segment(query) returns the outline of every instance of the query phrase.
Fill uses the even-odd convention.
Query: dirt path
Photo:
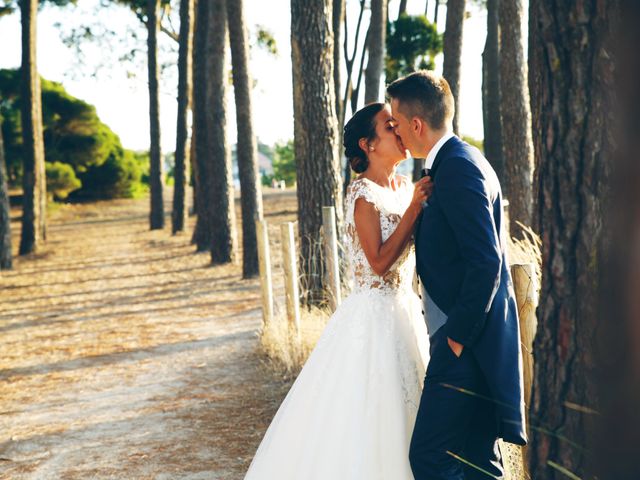
[[[287,389],[288,382],[279,378],[263,365],[256,351],[260,318],[258,281],[241,281],[239,266],[210,267],[208,254],[194,254],[187,235],[171,237],[169,231],[147,231],[147,200],[121,200],[88,205],[62,206],[51,216],[48,244],[39,255],[17,261],[15,271],[0,274],[0,479],[241,479],[269,421]],[[274,223],[293,218],[296,199],[291,195],[273,194],[264,201]],[[18,223],[13,224],[15,238],[20,229]]]

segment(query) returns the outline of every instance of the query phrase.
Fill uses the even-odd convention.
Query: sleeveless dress
[[[422,389],[428,357],[428,337],[419,299],[412,289],[415,266],[412,244],[408,246],[389,271],[382,277],[373,272],[360,245],[354,222],[354,206],[357,199],[362,198],[374,205],[380,214],[380,222],[383,242],[391,235],[412,198],[413,186],[404,176],[395,192],[363,178],[354,180],[349,187],[346,202],[347,251],[352,265],[353,290],[331,317],[321,337],[272,421],[246,474],[245,480],[413,480],[408,457],[409,446]]]

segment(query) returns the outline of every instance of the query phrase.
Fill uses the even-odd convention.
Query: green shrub
[[[82,185],[81,181],[77,178],[73,169],[70,165],[59,162],[48,162],[45,164],[46,170],[46,176],[47,192],[51,199],[60,200],[66,199],[70,192],[79,189]]]

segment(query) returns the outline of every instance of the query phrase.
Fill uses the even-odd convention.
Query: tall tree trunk
[[[164,225],[163,182],[163,175],[160,132],[159,93],[159,71],[157,59],[157,39],[159,28],[159,20],[160,0],[147,0],[147,22],[148,38],[147,42],[148,56],[148,76],[149,98],[150,133],[150,223],[150,229],[162,229]]]
[[[20,2],[22,30],[22,64],[21,68],[22,80],[21,105],[22,121],[22,135],[24,150],[23,195],[22,231],[19,252],[21,256],[35,251],[46,237],[46,192],[45,163],[42,120],[40,78],[37,71],[36,46],[36,37],[38,0],[24,0]]]
[[[175,161],[174,174],[174,187],[172,217],[172,234],[184,231],[188,214],[186,194],[187,190],[189,171],[190,150],[188,116],[191,104],[193,83],[192,78],[193,34],[194,0],[181,0],[180,7],[179,53],[178,64],[179,77],[178,84],[178,104]]]
[[[353,75],[353,70],[357,54],[362,23],[365,7],[365,0],[360,0],[360,9],[353,44],[352,55],[348,53],[349,40],[348,29],[349,22],[347,20],[346,12],[343,6],[344,22],[344,34],[343,45],[347,76],[344,89],[344,95],[341,104],[341,110],[337,112],[338,124],[341,140],[343,137],[343,130],[345,122],[347,106],[354,92],[352,79]],[[345,158],[342,163],[344,168],[343,187],[343,195],[345,195],[351,179],[351,170],[349,162]],[[363,43],[363,48],[360,66],[359,75],[361,74],[365,56],[368,34],[367,29],[367,35]],[[342,157],[343,150],[342,139],[338,145],[340,156]],[[336,39],[334,45],[334,50],[339,48],[339,44]],[[360,75],[358,80],[358,84],[360,83]],[[339,64],[334,62],[334,66]],[[334,4],[334,13],[335,11],[335,2]],[[338,69],[334,68],[334,71]]]
[[[433,22],[437,27],[438,21],[439,12],[440,2],[441,0],[435,0],[434,16],[434,20]]]
[[[640,331],[640,297],[640,203],[640,156],[636,142],[640,136],[640,58],[637,54],[637,47],[640,43],[640,31],[637,27],[640,20],[640,3],[635,0],[622,0],[621,5],[621,24],[613,29],[618,37],[618,45],[615,51],[617,78],[615,91],[618,98],[619,109],[615,174],[613,187],[614,199],[608,213],[608,224],[612,225],[612,239],[609,243],[609,274],[604,283],[610,289],[603,297],[600,310],[602,321],[607,325],[603,352],[600,357],[606,359],[601,379],[602,417],[598,444],[595,450],[599,456],[600,479],[640,479],[640,464],[638,460],[638,446],[640,442]]]
[[[443,75],[448,82],[451,88],[455,103],[455,114],[453,120],[453,128],[455,133],[459,133],[458,123],[459,113],[460,74],[465,6],[465,0],[448,0],[447,5],[446,27],[443,40],[443,52],[444,56],[443,67]]]
[[[487,0],[487,36],[484,50],[482,67],[483,75],[482,89],[483,109],[484,141],[484,147],[485,155],[494,168],[500,180],[504,185],[505,177],[504,173],[505,169],[502,142],[502,128],[500,108],[500,48],[499,9],[500,0]]]
[[[424,15],[426,18],[428,14],[429,0],[426,0],[425,3],[425,11]]]
[[[2,117],[0,117],[0,270],[7,270],[12,268],[12,248],[10,218],[10,210],[7,175],[6,165],[2,132]]]
[[[208,52],[211,47],[209,43],[209,14],[212,0],[198,0],[194,36],[194,65],[193,118],[194,122],[192,138],[195,154],[193,168],[195,181],[194,206],[197,217],[192,242],[196,244],[197,252],[211,251],[212,234],[207,193],[212,188],[210,184],[212,168],[210,164],[210,132],[211,126],[209,108],[207,103],[209,86],[209,73],[212,59]]]
[[[504,192],[509,201],[509,215],[512,234],[519,230],[518,222],[528,226],[532,225],[533,198],[532,193],[533,169],[533,152],[529,90],[527,82],[527,68],[523,43],[524,39],[522,25],[524,17],[524,6],[522,0],[500,0],[499,12],[500,24],[500,76],[502,84],[500,89],[502,128],[503,135],[502,139],[504,160]]]
[[[345,17],[346,0],[333,0],[333,17],[334,57],[334,87],[336,102],[336,116],[339,121],[343,118],[343,101],[341,93],[341,77],[342,51],[340,47],[342,34],[342,27]],[[342,131],[343,123],[339,123],[340,140],[339,145],[342,145]]]
[[[259,271],[256,228],[255,221],[263,217],[261,186],[258,172],[256,139],[253,131],[251,93],[251,78],[248,64],[249,48],[243,9],[243,0],[226,0],[232,60],[233,80],[236,106],[237,136],[237,155],[241,192],[243,240],[243,278],[249,278],[258,275]]]
[[[387,12],[387,0],[371,0],[371,17],[368,38],[368,60],[365,75],[365,104],[380,101],[381,82],[384,65]]]
[[[407,0],[400,0],[399,8],[398,12],[398,16],[399,18],[402,14],[406,14],[407,6]]]
[[[237,252],[235,208],[231,158],[226,131],[227,121],[226,99],[227,83],[226,57],[227,47],[227,20],[225,0],[211,0],[211,9],[209,13],[209,42],[207,54],[211,62],[211,69],[207,71],[210,76],[208,85],[206,102],[210,125],[205,134],[210,137],[209,142],[210,150],[205,159],[211,166],[210,182],[211,188],[206,192],[212,232],[211,255],[213,265],[235,262]]]
[[[537,208],[540,220],[539,229],[542,238],[543,264],[541,300],[538,311],[538,331],[534,345],[535,368],[531,416],[533,427],[530,456],[531,478],[558,479],[568,478],[558,470],[563,467],[581,478],[588,478],[588,463],[595,456],[588,449],[593,438],[592,423],[597,416],[592,413],[599,408],[595,381],[595,343],[599,335],[596,309],[600,276],[603,211],[606,198],[612,146],[610,142],[611,108],[607,98],[613,90],[611,56],[602,53],[609,51],[608,32],[613,13],[608,2],[575,2],[571,0],[531,0],[530,14],[535,25],[530,71],[539,77],[533,110],[539,128],[533,131],[540,186]]]
[[[342,222],[342,203],[339,159],[336,142],[338,138],[333,79],[333,59],[332,6],[330,0],[318,0],[311,2],[304,0],[291,0],[291,33],[293,80],[295,155],[296,161],[299,233],[301,246],[303,291],[308,295],[305,299],[308,304],[317,303],[323,300],[323,264],[320,252],[320,231],[322,224],[322,206],[335,205],[339,229]]]

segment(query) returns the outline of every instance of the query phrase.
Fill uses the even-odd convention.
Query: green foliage
[[[388,22],[387,27],[385,69],[386,81],[390,83],[398,78],[420,69],[435,69],[434,57],[443,49],[442,37],[437,31],[436,26],[428,21],[424,15],[413,16],[402,14],[396,21]]]
[[[276,144],[274,148],[273,166],[274,172],[274,177],[278,180],[284,180],[287,186],[293,185],[296,181],[296,167],[294,145],[293,140],[289,140],[286,144]]]
[[[469,144],[476,147],[477,148],[481,151],[484,152],[484,143],[482,139],[476,139],[472,137],[468,136],[462,136],[462,139]]]
[[[90,167],[82,176],[83,189],[72,197],[77,198],[135,198],[141,195],[145,190],[141,182],[143,172],[145,167],[136,157],[132,151],[124,150],[121,146],[119,151],[114,151],[102,165]]]
[[[78,178],[77,178],[73,169],[70,165],[59,162],[46,162],[46,176],[47,192],[52,199],[63,200],[69,195],[69,193],[80,188],[82,184]]]
[[[119,138],[108,126],[101,122],[93,106],[68,94],[62,85],[42,79],[43,132],[46,162],[54,164],[65,164],[71,166],[75,177],[81,181],[82,187],[71,194],[72,198],[78,197],[89,198],[93,197],[130,196],[139,189],[136,185],[129,185],[125,182],[139,182],[143,172],[143,162],[136,161],[132,152],[125,151],[120,142]],[[10,183],[16,185],[20,183],[24,158],[22,141],[20,103],[20,70],[0,70],[0,114],[3,118],[2,131],[4,136],[8,175]]]
[[[272,32],[262,26],[258,25],[256,35],[256,42],[257,46],[263,49],[269,53],[274,56],[278,56],[278,51],[277,44]]]

